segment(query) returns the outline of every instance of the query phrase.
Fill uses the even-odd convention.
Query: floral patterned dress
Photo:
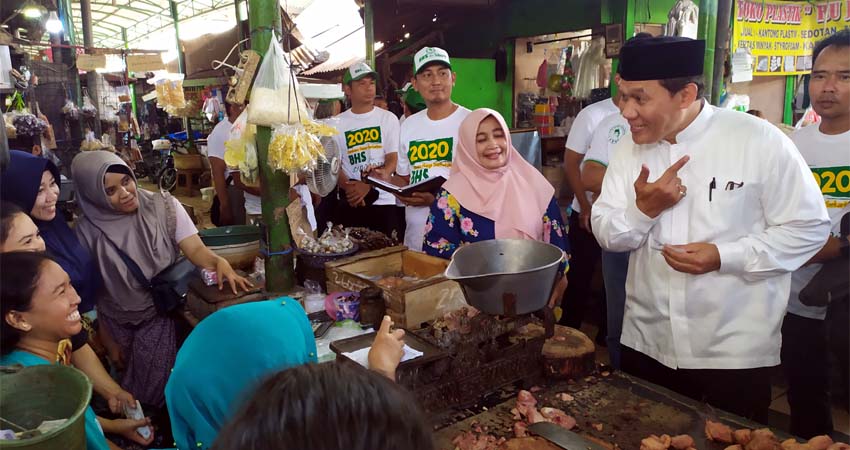
[[[425,228],[425,237],[422,250],[427,254],[448,260],[461,245],[487,240],[495,239],[495,222],[466,209],[460,205],[456,198],[445,189],[441,189],[430,208],[430,212]],[[570,250],[567,234],[566,224],[562,222],[561,214],[555,199],[553,198],[541,220],[544,228],[543,241],[558,246],[569,256]],[[568,260],[563,260],[561,268],[565,273],[569,267]]]

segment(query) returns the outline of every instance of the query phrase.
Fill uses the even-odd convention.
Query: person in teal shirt
[[[311,323],[298,301],[288,297],[231,306],[218,311],[204,319],[189,335],[177,355],[175,365],[167,384],[165,394],[176,447],[181,450],[206,450],[211,448],[219,432],[265,379],[280,371],[293,367],[317,362],[317,351]],[[403,352],[403,330],[390,331],[391,319],[385,317],[369,356],[370,369],[393,379]]]
[[[0,365],[20,364],[26,366],[61,363],[69,365],[71,349],[69,338],[79,333],[82,326],[78,307],[81,301],[75,290],[67,273],[55,262],[43,253],[27,252],[0,253],[0,292],[2,316],[0,323]],[[149,420],[110,419],[98,418],[90,406],[84,412],[87,450],[106,450],[118,448],[109,442],[103,431],[121,436],[143,445],[151,444],[153,437],[153,432],[149,439],[144,439],[135,431],[138,427],[149,425]]]

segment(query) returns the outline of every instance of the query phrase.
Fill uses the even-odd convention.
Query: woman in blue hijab
[[[18,150],[10,150],[10,163],[0,178],[0,197],[4,200],[15,204],[28,214],[37,226],[52,259],[56,261],[69,276],[72,284],[82,300],[78,308],[81,315],[91,311],[95,308],[95,297],[100,285],[99,273],[90,254],[80,243],[73,231],[57,211],[57,204],[61,177],[58,168],[49,160]],[[92,379],[95,390],[107,400],[112,411],[118,413],[122,411],[124,403],[134,404],[136,400],[110,377],[87,342],[88,334],[85,329],[71,339],[73,346],[72,363]]]
[[[287,297],[277,299],[231,306],[218,311],[204,319],[189,335],[177,355],[174,367],[166,387],[165,394],[176,447],[181,450],[209,450],[219,432],[265,379],[279,371],[295,366],[317,362],[317,349],[311,324],[297,300]],[[393,379],[403,353],[403,330],[390,331],[391,320],[386,316],[373,344],[369,357],[371,369]]]

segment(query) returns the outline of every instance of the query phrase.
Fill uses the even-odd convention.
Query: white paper
[[[753,59],[749,52],[739,48],[732,56],[732,82],[734,83],[747,81],[751,81],[753,78]]]
[[[368,369],[369,368],[368,361],[368,354],[371,348],[372,347],[366,347],[356,351],[344,353],[345,356],[361,365],[362,366]],[[422,356],[425,353],[414,349],[405,344],[403,349],[404,353],[401,360],[403,362],[417,358]]]

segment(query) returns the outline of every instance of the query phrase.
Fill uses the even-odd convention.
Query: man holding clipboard
[[[414,66],[413,87],[423,98],[428,108],[407,118],[401,126],[398,163],[393,183],[400,186],[415,184],[440,176],[448,179],[457,142],[460,123],[468,116],[469,110],[452,102],[451,93],[457,75],[452,71],[449,56],[445,50],[434,47],[425,47],[414,55]],[[429,207],[435,200],[435,195],[431,192],[412,192],[409,196],[395,195],[406,207],[406,218],[405,245],[412,250],[422,251],[425,224],[429,213]]]

